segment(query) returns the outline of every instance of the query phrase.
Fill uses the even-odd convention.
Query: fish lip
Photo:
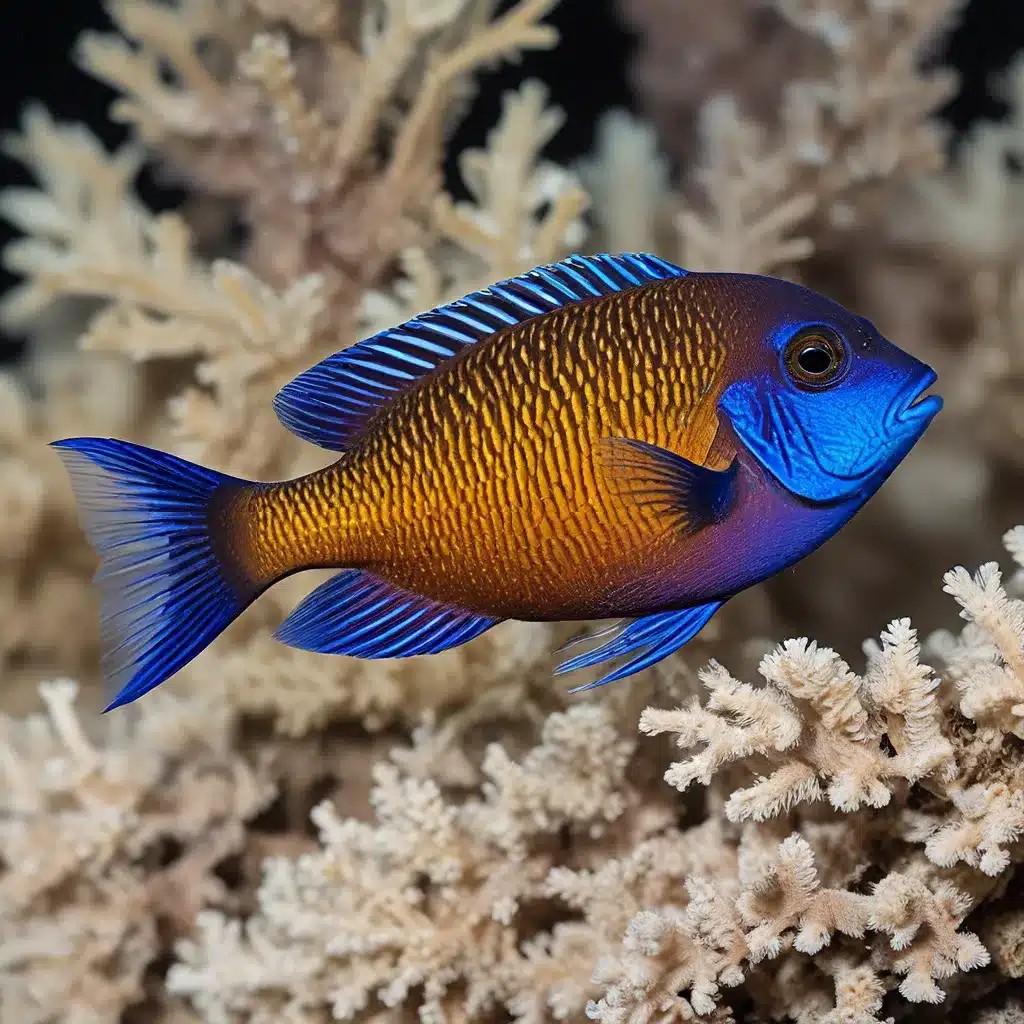
[[[944,407],[941,396],[925,394],[938,378],[936,372],[929,367],[927,372],[899,395],[893,407],[892,421],[894,425],[901,426],[909,425],[916,426],[933,418]]]

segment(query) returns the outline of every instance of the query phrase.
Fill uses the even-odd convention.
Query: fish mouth
[[[926,395],[927,390],[938,380],[935,371],[929,368],[927,372],[900,395],[894,404],[892,420],[895,426],[918,426],[929,421],[943,408],[943,399],[937,395]]]

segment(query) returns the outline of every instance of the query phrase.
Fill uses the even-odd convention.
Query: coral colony
[[[977,1024],[1023,1021],[1024,935],[1024,531],[1019,496],[1024,490],[1024,186],[1008,169],[1024,143],[1024,62],[1002,76],[1010,117],[974,130],[952,156],[934,113],[958,88],[947,71],[922,71],[920,60],[957,16],[955,0],[622,1],[620,15],[641,37],[632,76],[640,115],[608,111],[586,160],[559,167],[542,154],[564,119],[538,80],[512,90],[483,148],[457,154],[465,201],[446,194],[441,161],[479,69],[559,42],[548,20],[557,0],[430,0],[109,0],[115,32],[83,36],[73,59],[118,92],[110,117],[129,127],[130,141],[109,153],[89,130],[32,105],[6,148],[37,181],[0,194],[0,212],[21,232],[3,258],[20,279],[0,305],[5,326],[32,334],[28,358],[0,379],[2,733],[0,750],[0,1024],[281,1024],[544,1021],[864,1024],[945,1019]],[[819,553],[730,602],[685,649],[621,684],[569,697],[550,655],[579,625],[505,622],[454,651],[406,660],[328,657],[276,644],[272,632],[316,581],[294,576],[263,596],[209,649],[139,703],[102,717],[95,565],[52,439],[90,434],[146,444],[242,478],[285,479],[326,465],[325,455],[278,424],[271,399],[284,384],[332,352],[438,304],[569,254],[645,251],[686,269],[755,272],[802,283],[871,319],[888,338],[937,370],[946,408],[876,498]],[[156,215],[135,193],[136,176],[149,159],[188,186],[182,209]],[[1015,571],[1004,580],[993,558],[1001,535]]]

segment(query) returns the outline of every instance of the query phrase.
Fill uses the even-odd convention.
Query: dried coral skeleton
[[[711,696],[707,707],[643,713],[641,731],[676,733],[680,745],[708,744],[703,753],[669,768],[665,778],[677,788],[698,780],[711,787],[730,764],[755,774],[755,786],[732,793],[724,817],[752,823],[736,834],[714,818],[686,831],[631,782],[646,751],[620,739],[609,704],[583,705],[547,718],[539,745],[517,765],[497,746],[488,749],[478,790],[465,802],[446,799],[442,786],[379,766],[373,798],[377,824],[340,820],[328,805],[315,812],[323,849],[312,856],[267,865],[257,915],[243,929],[218,915],[204,915],[199,939],[184,941],[168,985],[191,998],[208,1020],[228,1020],[241,1011],[267,1021],[276,1013],[315,1015],[315,1006],[331,1006],[337,1019],[351,1019],[377,998],[387,1006],[414,1004],[425,1019],[485,1019],[496,1004],[525,1019],[579,1014],[610,1023],[664,1016],[727,1020],[731,989],[757,993],[771,974],[791,972],[794,957],[814,960],[804,996],[810,1002],[819,986],[835,988],[819,1019],[874,1021],[885,991],[895,987],[909,1003],[936,1003],[947,998],[940,981],[987,966],[990,952],[963,923],[968,914],[1005,886],[1023,857],[1024,822],[1012,796],[1021,792],[1021,751],[1005,748],[998,771],[987,760],[993,749],[983,730],[974,731],[970,693],[987,680],[968,671],[946,690],[921,661],[915,633],[905,619],[887,628],[864,676],[856,676],[833,652],[795,640],[779,647],[761,666],[769,685],[761,690],[733,681],[719,665],[702,674]],[[979,655],[998,638],[1024,650],[1020,613],[985,566],[975,578],[955,570],[956,595],[973,618],[988,614],[983,632],[969,625],[954,645]],[[545,900],[550,914],[581,913],[538,931],[535,914]],[[814,814],[799,805],[827,797],[835,810]],[[858,885],[867,862],[880,874],[876,882]],[[569,843],[553,849],[545,838],[562,829]],[[300,985],[292,972],[295,962],[305,965]],[[1007,667],[1006,686],[1021,682]]]
[[[943,1001],[960,1019],[992,1022],[1010,981],[1024,976],[1019,895],[1024,854],[1024,603],[1024,527],[1004,538],[1021,571],[1005,586],[995,563],[945,576],[967,625],[920,640],[907,619],[896,619],[866,648],[864,671],[815,641],[790,639],[763,656],[757,684],[732,676],[762,647],[742,614],[703,639],[721,655],[692,680],[686,656],[630,687],[566,707],[546,674],[555,636],[513,623],[428,664],[332,662],[274,646],[265,627],[296,594],[265,601],[173,685],[127,715],[95,723],[90,681],[95,649],[89,558],[46,438],[93,431],[155,441],[236,473],[299,473],[318,456],[281,431],[269,408],[274,389],[326,352],[469,289],[579,248],[648,248],[695,265],[816,274],[812,256],[848,239],[843,286],[876,295],[857,262],[867,227],[939,266],[953,248],[977,280],[967,334],[983,340],[947,356],[964,395],[949,410],[974,466],[1014,455],[1006,432],[978,427],[978,394],[997,388],[1001,422],[1019,415],[1020,247],[1006,235],[1017,193],[996,165],[1020,121],[980,135],[961,170],[923,176],[942,164],[941,134],[927,114],[951,88],[946,74],[920,71],[913,59],[959,5],[952,2],[769,2],[773,31],[754,65],[745,52],[759,4],[718,5],[713,26],[693,7],[632,0],[660,140],[675,157],[692,149],[665,112],[701,109],[701,149],[676,190],[653,127],[621,112],[607,117],[594,154],[571,171],[542,155],[563,117],[537,81],[511,92],[485,146],[460,155],[467,202],[444,193],[439,169],[447,132],[470,97],[475,68],[556,41],[544,18],[556,1],[377,0],[345,5],[328,0],[110,0],[117,33],[82,38],[77,59],[120,93],[111,115],[131,128],[131,142],[108,154],[89,132],[32,107],[6,149],[33,170],[40,187],[0,194],[0,211],[25,233],[3,256],[24,281],[2,301],[4,323],[35,330],[33,359],[0,393],[5,679],[80,678],[41,686],[45,715],[25,715],[9,689],[0,728],[0,1023],[129,1021],[323,1024],[327,1019],[422,1020],[780,1021],[873,1024]],[[180,175],[218,225],[239,217],[248,240],[232,250],[187,213],[152,214],[134,194],[144,158]],[[927,239],[912,216],[955,192],[966,216]],[[666,78],[678,39],[708,59]],[[752,102],[740,72],[752,66],[767,106]],[[922,502],[891,501],[887,526]],[[924,484],[933,506],[943,464]],[[908,594],[919,582],[890,564]],[[73,351],[52,338],[81,335]]]
[[[461,293],[474,283],[560,255],[579,238],[583,193],[571,175],[539,160],[539,152],[561,119],[539,84],[529,83],[507,99],[505,116],[484,151],[464,154],[464,166],[476,203],[454,204],[438,191],[439,146],[423,148],[422,138],[436,134],[453,90],[463,89],[472,68],[525,47],[551,45],[552,29],[540,23],[552,0],[525,0],[492,22],[483,17],[487,3],[397,4],[369,12],[354,42],[343,33],[306,40],[310,49],[353,68],[344,92],[357,109],[332,112],[341,136],[321,171],[333,190],[287,200],[295,207],[276,228],[264,213],[282,214],[284,198],[263,193],[294,181],[293,150],[280,125],[301,98],[279,88],[257,96],[234,79],[220,81],[193,57],[200,42],[228,45],[251,73],[257,59],[238,23],[216,16],[218,8],[194,2],[173,17],[162,4],[116,4],[111,10],[136,48],[120,37],[83,40],[84,62],[132,97],[115,105],[115,114],[135,125],[141,138],[184,167],[206,188],[207,159],[248,174],[254,160],[269,159],[274,166],[244,182],[215,178],[237,200],[252,229],[247,265],[225,259],[206,262],[194,252],[188,225],[179,214],[152,215],[130,192],[140,157],[134,143],[109,156],[84,129],[59,127],[42,111],[30,110],[13,149],[37,173],[42,190],[8,190],[4,210],[29,236],[9,247],[5,259],[27,279],[5,302],[6,323],[17,326],[56,297],[88,295],[105,301],[84,332],[81,349],[124,357],[161,382],[176,373],[181,381],[163,405],[158,429],[174,431],[180,452],[229,472],[254,476],[293,475],[314,467],[318,454],[286,433],[275,418],[270,401],[278,387],[322,356],[353,340],[361,288],[375,279],[373,246],[382,267],[401,254],[405,241],[419,241],[420,249],[405,252],[405,266],[415,269],[451,259],[443,287]],[[239,646],[222,646],[195,669],[199,678],[211,671],[238,683],[239,699],[256,710],[280,706],[286,725],[300,729],[347,706],[366,719],[395,712],[408,692],[402,666],[352,674],[350,665],[325,668],[268,642],[263,620],[295,602],[296,591],[285,586],[238,628]],[[343,216],[344,232],[331,242],[312,241],[302,256],[276,240],[266,245],[276,262],[263,269],[260,231],[287,230],[291,242],[303,224],[331,222],[309,204],[322,201],[341,216],[340,196],[367,216],[367,188],[394,204],[420,172],[409,165],[411,151],[430,162],[433,183],[421,202],[373,216],[361,241],[358,220]],[[494,637],[493,659],[456,652],[438,663],[436,687],[417,677],[411,715],[443,694],[458,695],[456,677],[479,673],[504,663],[502,648],[520,643],[514,626]],[[264,67],[277,60],[275,79],[298,85],[290,60],[255,23],[248,28]],[[365,164],[380,117],[393,127],[392,157],[371,175]],[[322,254],[344,243],[358,253],[356,277]],[[167,85],[153,70],[163,56],[181,70],[177,84]],[[260,681],[295,676],[302,684],[268,691]],[[387,249],[389,216],[410,219]],[[444,60],[430,71],[422,64],[427,46]],[[395,55],[386,49],[398,47],[408,72],[395,77]],[[277,673],[250,670],[266,657],[277,661]],[[342,164],[362,167],[356,184],[342,173]],[[353,134],[353,117],[365,120],[363,132]],[[236,125],[248,125],[242,150]],[[429,299],[418,281],[417,302]],[[396,121],[395,103],[409,108]]]

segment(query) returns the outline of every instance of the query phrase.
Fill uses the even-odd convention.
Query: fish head
[[[739,440],[781,485],[805,500],[828,504],[869,497],[907,454],[942,407],[941,397],[924,394],[937,379],[933,369],[886,339],[868,320],[803,287],[769,278],[756,278],[743,316],[736,318],[740,355],[731,368],[732,379],[720,395],[719,408]]]

